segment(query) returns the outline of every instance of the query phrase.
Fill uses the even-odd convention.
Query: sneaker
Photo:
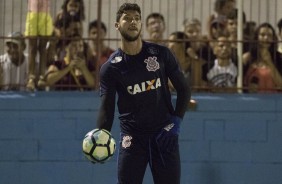
[[[28,91],[34,91],[35,89],[35,75],[34,77],[33,75],[29,77],[26,87]]]
[[[37,84],[38,88],[42,90],[43,89],[45,89],[46,85],[46,80],[45,82],[44,76],[40,75],[39,79]]]

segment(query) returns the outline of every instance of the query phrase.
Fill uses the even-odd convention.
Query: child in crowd
[[[212,66],[208,69],[207,76],[207,81],[209,86],[214,90],[217,92],[223,91],[224,92],[235,92],[236,90],[236,85],[237,77],[238,73],[236,65],[232,62],[231,55],[231,44],[226,36],[219,36],[217,40],[215,42],[213,50],[216,57]]]
[[[81,38],[83,35],[83,27],[82,23],[85,18],[84,8],[84,4],[83,0],[64,0],[63,5],[62,3],[61,9],[57,14],[54,21],[54,29],[53,36],[57,39],[53,39],[50,45],[50,53],[51,53],[49,57],[53,61],[59,60],[64,58],[65,51],[64,46],[65,48],[65,41],[70,39],[75,35],[79,35]]]
[[[48,41],[48,37],[52,35],[53,29],[53,22],[50,13],[50,0],[28,0],[28,11],[26,19],[26,26],[25,35],[27,36],[29,45],[28,49],[29,71],[29,75],[27,85],[27,90],[34,91],[36,87],[40,88],[44,88],[45,85],[44,76],[46,68],[47,53],[47,49],[46,49]],[[36,58],[37,52],[39,52],[40,59],[39,60],[39,78],[37,84],[35,82],[37,79],[35,68]]]
[[[54,42],[55,52],[55,60],[59,59],[63,59],[65,55],[65,50],[64,50],[66,43],[66,41],[70,40],[75,35],[79,35],[79,37],[82,37],[82,22],[78,20],[71,20],[71,16],[67,16],[63,19],[59,19],[58,22],[57,20],[55,26],[57,30],[56,35],[57,39],[55,44]]]
[[[62,5],[61,10],[57,15],[55,19],[55,22],[59,20],[59,19],[63,19],[67,16],[73,17],[71,18],[75,20],[84,21],[85,19],[85,14],[84,1],[82,0],[64,0],[63,4]]]

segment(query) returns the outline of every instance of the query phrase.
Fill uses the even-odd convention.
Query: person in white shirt
[[[236,86],[237,76],[238,74],[236,65],[232,62],[231,55],[231,44],[228,40],[228,38],[224,36],[220,36],[217,40],[214,47],[214,53],[216,56],[216,58],[213,65],[210,69],[207,74],[207,79],[210,86],[213,87],[217,88],[217,90],[223,89],[224,93],[225,92],[229,91],[229,87],[231,91],[235,91]]]
[[[25,90],[27,80],[28,70],[28,66],[27,57],[24,53],[26,46],[23,35],[19,32],[14,32],[10,34],[9,33],[8,38],[5,42],[6,48],[6,53],[0,56],[0,89],[3,90],[10,90],[21,91]]]

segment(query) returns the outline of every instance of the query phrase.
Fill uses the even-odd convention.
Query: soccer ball
[[[104,129],[94,129],[86,134],[82,144],[83,152],[87,159],[91,161],[93,163],[103,163],[109,160],[113,155],[115,151],[116,147],[116,143],[110,132]]]

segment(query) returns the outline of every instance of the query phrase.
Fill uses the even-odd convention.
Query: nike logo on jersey
[[[154,90],[160,87],[161,87],[161,83],[160,78],[156,78],[158,79],[149,80],[149,81],[142,82],[139,84],[135,84],[131,86],[128,86],[127,89],[128,93],[133,94],[131,95],[135,95],[135,94],[147,91]]]

